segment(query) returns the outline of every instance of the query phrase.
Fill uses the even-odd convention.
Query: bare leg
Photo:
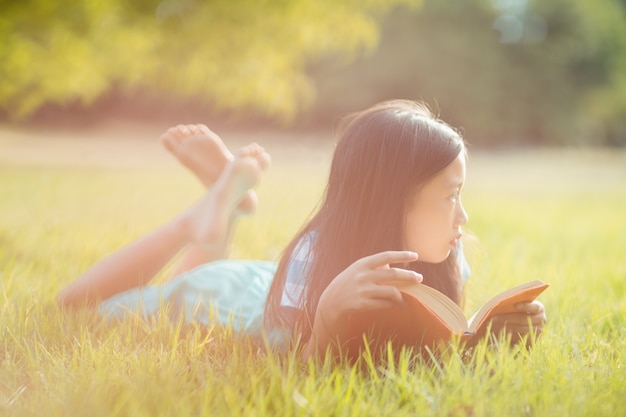
[[[161,136],[160,141],[169,152],[177,158],[179,162],[187,168],[207,188],[211,188],[227,164],[234,156],[228,149],[220,137],[203,124],[191,124],[187,125],[178,125],[169,129]],[[200,265],[218,259],[222,259],[226,257],[231,244],[234,226],[239,215],[244,214],[249,214],[255,211],[258,203],[256,194],[253,190],[249,190],[230,220],[227,236],[222,246],[208,249],[195,245],[189,245],[170,276],[175,277]]]
[[[97,263],[59,293],[58,300],[61,304],[68,306],[78,306],[95,303],[123,291],[147,284],[182,248],[191,243],[209,249],[221,246],[228,233],[229,222],[233,212],[247,194],[248,190],[256,184],[263,170],[267,168],[270,157],[256,144],[241,149],[224,170],[213,188],[198,202],[173,219],[144,236],[106,257]]]

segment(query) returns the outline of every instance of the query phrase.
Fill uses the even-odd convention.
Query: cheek
[[[401,249],[416,252],[419,254],[422,252],[422,246],[420,240],[420,234],[413,232],[405,233],[404,241],[405,247]]]
[[[439,263],[445,260],[448,256],[451,250],[449,243],[450,233],[451,228],[441,216],[430,216],[427,221],[419,221],[416,218],[408,219],[404,233],[405,250],[409,250],[417,252],[421,261],[432,263]]]
[[[416,221],[416,218],[408,221],[404,230],[404,241],[406,246],[403,250],[409,250],[414,251],[421,255],[429,247],[429,243],[432,242],[431,232],[428,224],[424,222]]]

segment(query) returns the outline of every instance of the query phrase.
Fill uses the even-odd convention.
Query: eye
[[[460,190],[457,190],[455,193],[450,196],[449,195],[449,200],[456,203],[459,200],[460,196]]]

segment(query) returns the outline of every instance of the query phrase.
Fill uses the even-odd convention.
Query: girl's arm
[[[323,355],[329,348],[339,355],[342,343],[347,340],[347,329],[348,317],[354,312],[380,309],[393,306],[403,302],[403,298],[398,288],[390,284],[394,283],[413,284],[421,282],[422,276],[414,271],[397,268],[390,268],[388,264],[408,263],[417,260],[417,254],[413,252],[401,251],[388,251],[369,256],[358,260],[337,276],[322,293],[317,308],[311,336],[304,347],[302,358],[305,361],[318,355]]]
[[[77,307],[95,304],[120,292],[147,284],[161,269],[168,262],[188,243],[188,237],[182,232],[183,228],[180,225],[180,219],[176,218],[124,247],[116,251],[99,261],[66,287],[60,291],[57,299],[60,304],[69,307]]]

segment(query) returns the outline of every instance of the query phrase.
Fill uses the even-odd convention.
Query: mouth
[[[450,241],[450,245],[453,247],[457,247],[460,240],[462,236],[462,234],[458,234],[454,239]]]

